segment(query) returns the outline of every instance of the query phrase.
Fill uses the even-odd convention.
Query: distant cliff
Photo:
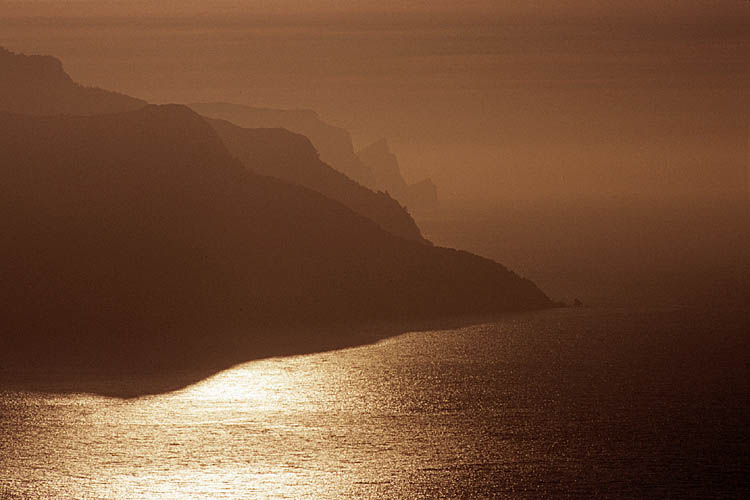
[[[96,88],[82,86],[74,82],[64,70],[60,61],[54,57],[46,56],[16,54],[0,47],[0,110],[20,113],[40,115],[59,114],[95,114],[111,112],[134,110],[144,107],[147,102],[121,94]]]
[[[522,279],[499,264],[465,252],[428,246],[393,236],[368,219],[312,190],[250,171],[231,155],[210,124],[186,107],[149,106],[133,112],[87,116],[38,117],[0,113],[0,228],[4,243],[0,247],[0,301],[3,305],[3,334],[0,338],[0,366],[47,369],[51,366],[108,371],[162,370],[190,359],[253,357],[254,347],[264,344],[263,332],[274,325],[306,325],[379,319],[424,318],[542,308],[553,304],[532,282]],[[252,339],[238,354],[235,338]],[[289,344],[291,350],[306,343],[302,336]]]
[[[290,181],[317,191],[374,221],[388,232],[409,240],[427,243],[413,219],[401,205],[387,194],[382,192],[376,193],[364,187],[322,162],[309,139],[284,129],[243,128],[222,120],[208,120],[231,153],[242,161],[247,167],[260,174],[267,175]]]
[[[246,128],[284,128],[308,137],[320,154],[320,159],[364,186],[372,188],[374,184],[372,172],[361,162],[355,153],[349,132],[342,128],[336,127],[322,121],[313,110],[288,110],[259,108],[227,103],[195,103],[188,106],[204,116],[225,120]]]
[[[411,185],[407,184],[402,175],[396,155],[392,152],[386,140],[381,139],[357,152],[357,155],[361,162],[373,172],[375,189],[386,191],[405,205],[411,212],[431,212],[437,209],[439,204],[436,185],[428,178]]]
[[[429,178],[408,186],[401,174],[397,159],[383,139],[355,153],[349,131],[323,122],[313,110],[290,110],[259,108],[229,103],[196,103],[189,106],[206,117],[222,119],[246,128],[284,128],[308,137],[318,152],[322,161],[362,185],[376,191],[384,191],[411,211],[423,212],[433,212],[438,206],[437,188]]]
[[[434,213],[440,206],[437,187],[429,177],[418,182],[408,185],[406,199],[406,203],[417,213]]]
[[[385,139],[381,139],[364,148],[356,153],[360,160],[372,170],[376,185],[379,189],[383,189],[388,191],[395,195],[403,195],[407,189],[407,185],[401,174],[400,167],[397,159],[390,149]]]

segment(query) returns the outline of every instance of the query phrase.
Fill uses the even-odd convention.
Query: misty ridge
[[[353,338],[314,338],[329,325],[358,324],[382,320],[428,320],[544,308],[556,305],[534,284],[493,261],[462,251],[436,247],[425,240],[407,210],[388,194],[373,191],[323,162],[308,138],[279,128],[246,128],[223,120],[207,119],[183,105],[153,105],[118,93],[84,87],[70,80],[58,60],[48,56],[26,56],[0,51],[0,229],[7,243],[0,250],[4,320],[0,360],[5,376],[15,372],[129,374],[141,372],[156,373],[210,364],[217,368],[260,356],[348,345]],[[278,330],[304,332],[282,337],[268,334]],[[377,154],[361,154],[374,164]]]
[[[203,116],[225,120],[246,128],[280,127],[307,137],[314,145],[322,161],[332,166],[347,177],[372,190],[385,192],[403,204],[412,213],[433,213],[439,206],[437,188],[429,178],[410,185],[403,179],[396,156],[390,151],[386,139],[381,139],[361,150],[355,152],[351,136],[347,130],[322,122],[315,112],[308,110],[279,110],[263,108],[256,108],[226,103],[196,103],[188,105]],[[231,149],[229,138],[222,137]],[[311,186],[303,184],[320,191],[319,186]],[[337,200],[331,193],[321,191]],[[298,172],[295,176],[300,183]]]
[[[246,165],[252,165],[252,170],[258,173],[283,179],[317,191],[378,223],[382,228],[395,235],[411,240],[429,244],[422,236],[416,223],[407,210],[385,192],[375,192],[363,186],[321,161],[314,147],[308,138],[281,128],[243,128],[223,120],[209,119],[208,123],[212,126],[231,153]]]

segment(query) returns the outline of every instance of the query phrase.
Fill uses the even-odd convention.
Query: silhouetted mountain
[[[84,115],[135,110],[144,107],[147,103],[141,100],[114,92],[82,86],[74,82],[64,70],[60,61],[54,57],[46,56],[16,54],[0,47],[0,110],[33,115],[72,114]]]
[[[349,132],[342,128],[336,127],[322,121],[313,110],[284,110],[252,107],[228,103],[196,103],[188,105],[202,115],[212,118],[222,119],[246,128],[284,128],[308,137],[320,154],[321,160],[366,187],[374,187],[373,173],[363,165],[355,153]]]
[[[315,149],[308,138],[279,128],[274,129],[258,128],[249,129],[240,127],[226,121],[208,119],[231,153],[242,161],[247,167],[260,174],[267,175],[294,182],[319,192],[334,200],[338,201],[360,214],[374,221],[384,229],[398,236],[411,240],[428,243],[422,236],[418,227],[406,210],[395,200],[383,192],[376,193],[360,185],[321,161]]]
[[[373,173],[375,181],[375,188],[386,191],[403,203],[412,211],[434,211],[438,206],[437,188],[429,178],[408,186],[402,176],[397,158],[390,149],[386,139],[381,139],[357,152],[357,155],[363,164],[367,166]]]
[[[234,361],[251,358],[267,341],[270,327],[461,315],[548,307],[552,303],[535,285],[494,262],[465,252],[428,246],[396,237],[339,203],[309,189],[249,171],[232,157],[214,130],[201,117],[183,106],[150,106],[133,112],[92,116],[37,117],[0,113],[0,233],[4,236],[0,251],[0,301],[3,305],[3,334],[0,338],[0,365],[7,367],[60,367],[121,372],[156,370],[185,365],[209,357]],[[301,336],[288,342],[290,351],[305,351],[306,339]]]
[[[316,190],[370,218],[392,233],[405,238],[428,243],[421,235],[418,227],[407,211],[387,194],[370,191],[321,162],[308,139],[291,133],[275,132],[253,132],[225,124],[220,128],[217,121],[216,126],[234,154],[256,172],[292,181]],[[85,87],[73,82],[58,59],[50,56],[28,56],[12,53],[0,47],[0,88],[4,91],[0,96],[0,110],[33,115],[49,115],[62,114],[85,115],[135,110],[147,106],[146,102],[116,93],[94,88]],[[329,151],[329,155],[346,165],[357,163],[347,131],[322,123],[313,112],[265,110],[241,107],[244,117],[254,117],[258,123],[283,122],[312,132]]]

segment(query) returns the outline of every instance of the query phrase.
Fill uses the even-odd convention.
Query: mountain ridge
[[[258,173],[275,177],[296,183],[319,192],[334,200],[341,202],[356,212],[369,218],[386,230],[397,236],[429,245],[431,243],[422,236],[420,229],[404,207],[396,200],[384,192],[374,192],[362,186],[320,160],[314,147],[307,137],[279,128],[243,128],[224,120],[208,119],[208,123],[213,126],[231,153],[239,159],[249,168]]]
[[[204,355],[219,360],[251,359],[268,339],[253,331],[277,327],[368,322],[384,317],[394,320],[461,316],[543,308],[554,305],[534,284],[494,262],[462,251],[432,247],[396,237],[343,205],[309,189],[249,171],[230,154],[216,132],[203,118],[181,105],[149,106],[135,111],[102,115],[37,117],[0,112],[0,157],[14,159],[0,168],[0,228],[9,241],[0,250],[0,274],[5,285],[0,298],[6,306],[5,334],[0,340],[1,366],[36,365],[43,371],[52,366],[108,373],[158,372],[199,362]],[[297,352],[305,352],[311,339],[296,337]]]
[[[264,108],[221,102],[188,103],[188,106],[206,117],[225,120],[245,128],[284,128],[308,137],[319,152],[321,160],[343,173],[355,181],[369,188],[374,186],[372,173],[359,159],[355,153],[350,133],[344,129],[327,123],[321,120],[314,110],[295,110]]]
[[[223,139],[232,145],[233,153],[243,157],[247,168],[259,170],[263,173],[307,186],[343,203],[401,237],[429,244],[406,209],[388,195],[370,190],[345,175],[322,163],[308,137],[302,142],[292,133],[279,135],[273,145],[259,142],[252,137],[246,137],[251,143],[243,145],[237,138],[240,127],[222,126]],[[140,109],[149,104],[144,101],[106,90],[85,87],[75,83],[65,71],[62,62],[51,56],[27,56],[0,49],[0,90],[0,110],[36,115],[70,114],[75,115],[99,114]],[[308,123],[303,126],[325,136],[334,134],[331,150],[335,160],[343,155],[343,162],[357,162],[348,132],[321,122],[314,111],[306,110],[281,111],[264,108],[242,108],[253,110],[261,123],[275,120],[280,114],[291,118],[293,123]],[[269,161],[282,160],[275,170]],[[267,159],[262,164],[254,164],[259,157]],[[235,105],[225,105],[235,110]],[[297,160],[291,160],[295,152]],[[324,146],[331,141],[323,140]]]

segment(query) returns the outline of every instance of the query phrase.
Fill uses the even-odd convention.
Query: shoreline
[[[262,331],[236,332],[222,343],[194,343],[188,346],[189,357],[180,360],[161,359],[157,370],[134,370],[132,366],[111,366],[106,370],[98,370],[72,365],[48,366],[38,369],[0,366],[0,390],[23,391],[57,394],[88,393],[108,397],[128,399],[177,391],[237,365],[264,359],[312,354],[369,345],[410,332],[452,330],[505,320],[514,316],[541,313],[574,307],[556,303],[552,307],[500,313],[426,319],[381,321],[271,329],[271,333]]]

